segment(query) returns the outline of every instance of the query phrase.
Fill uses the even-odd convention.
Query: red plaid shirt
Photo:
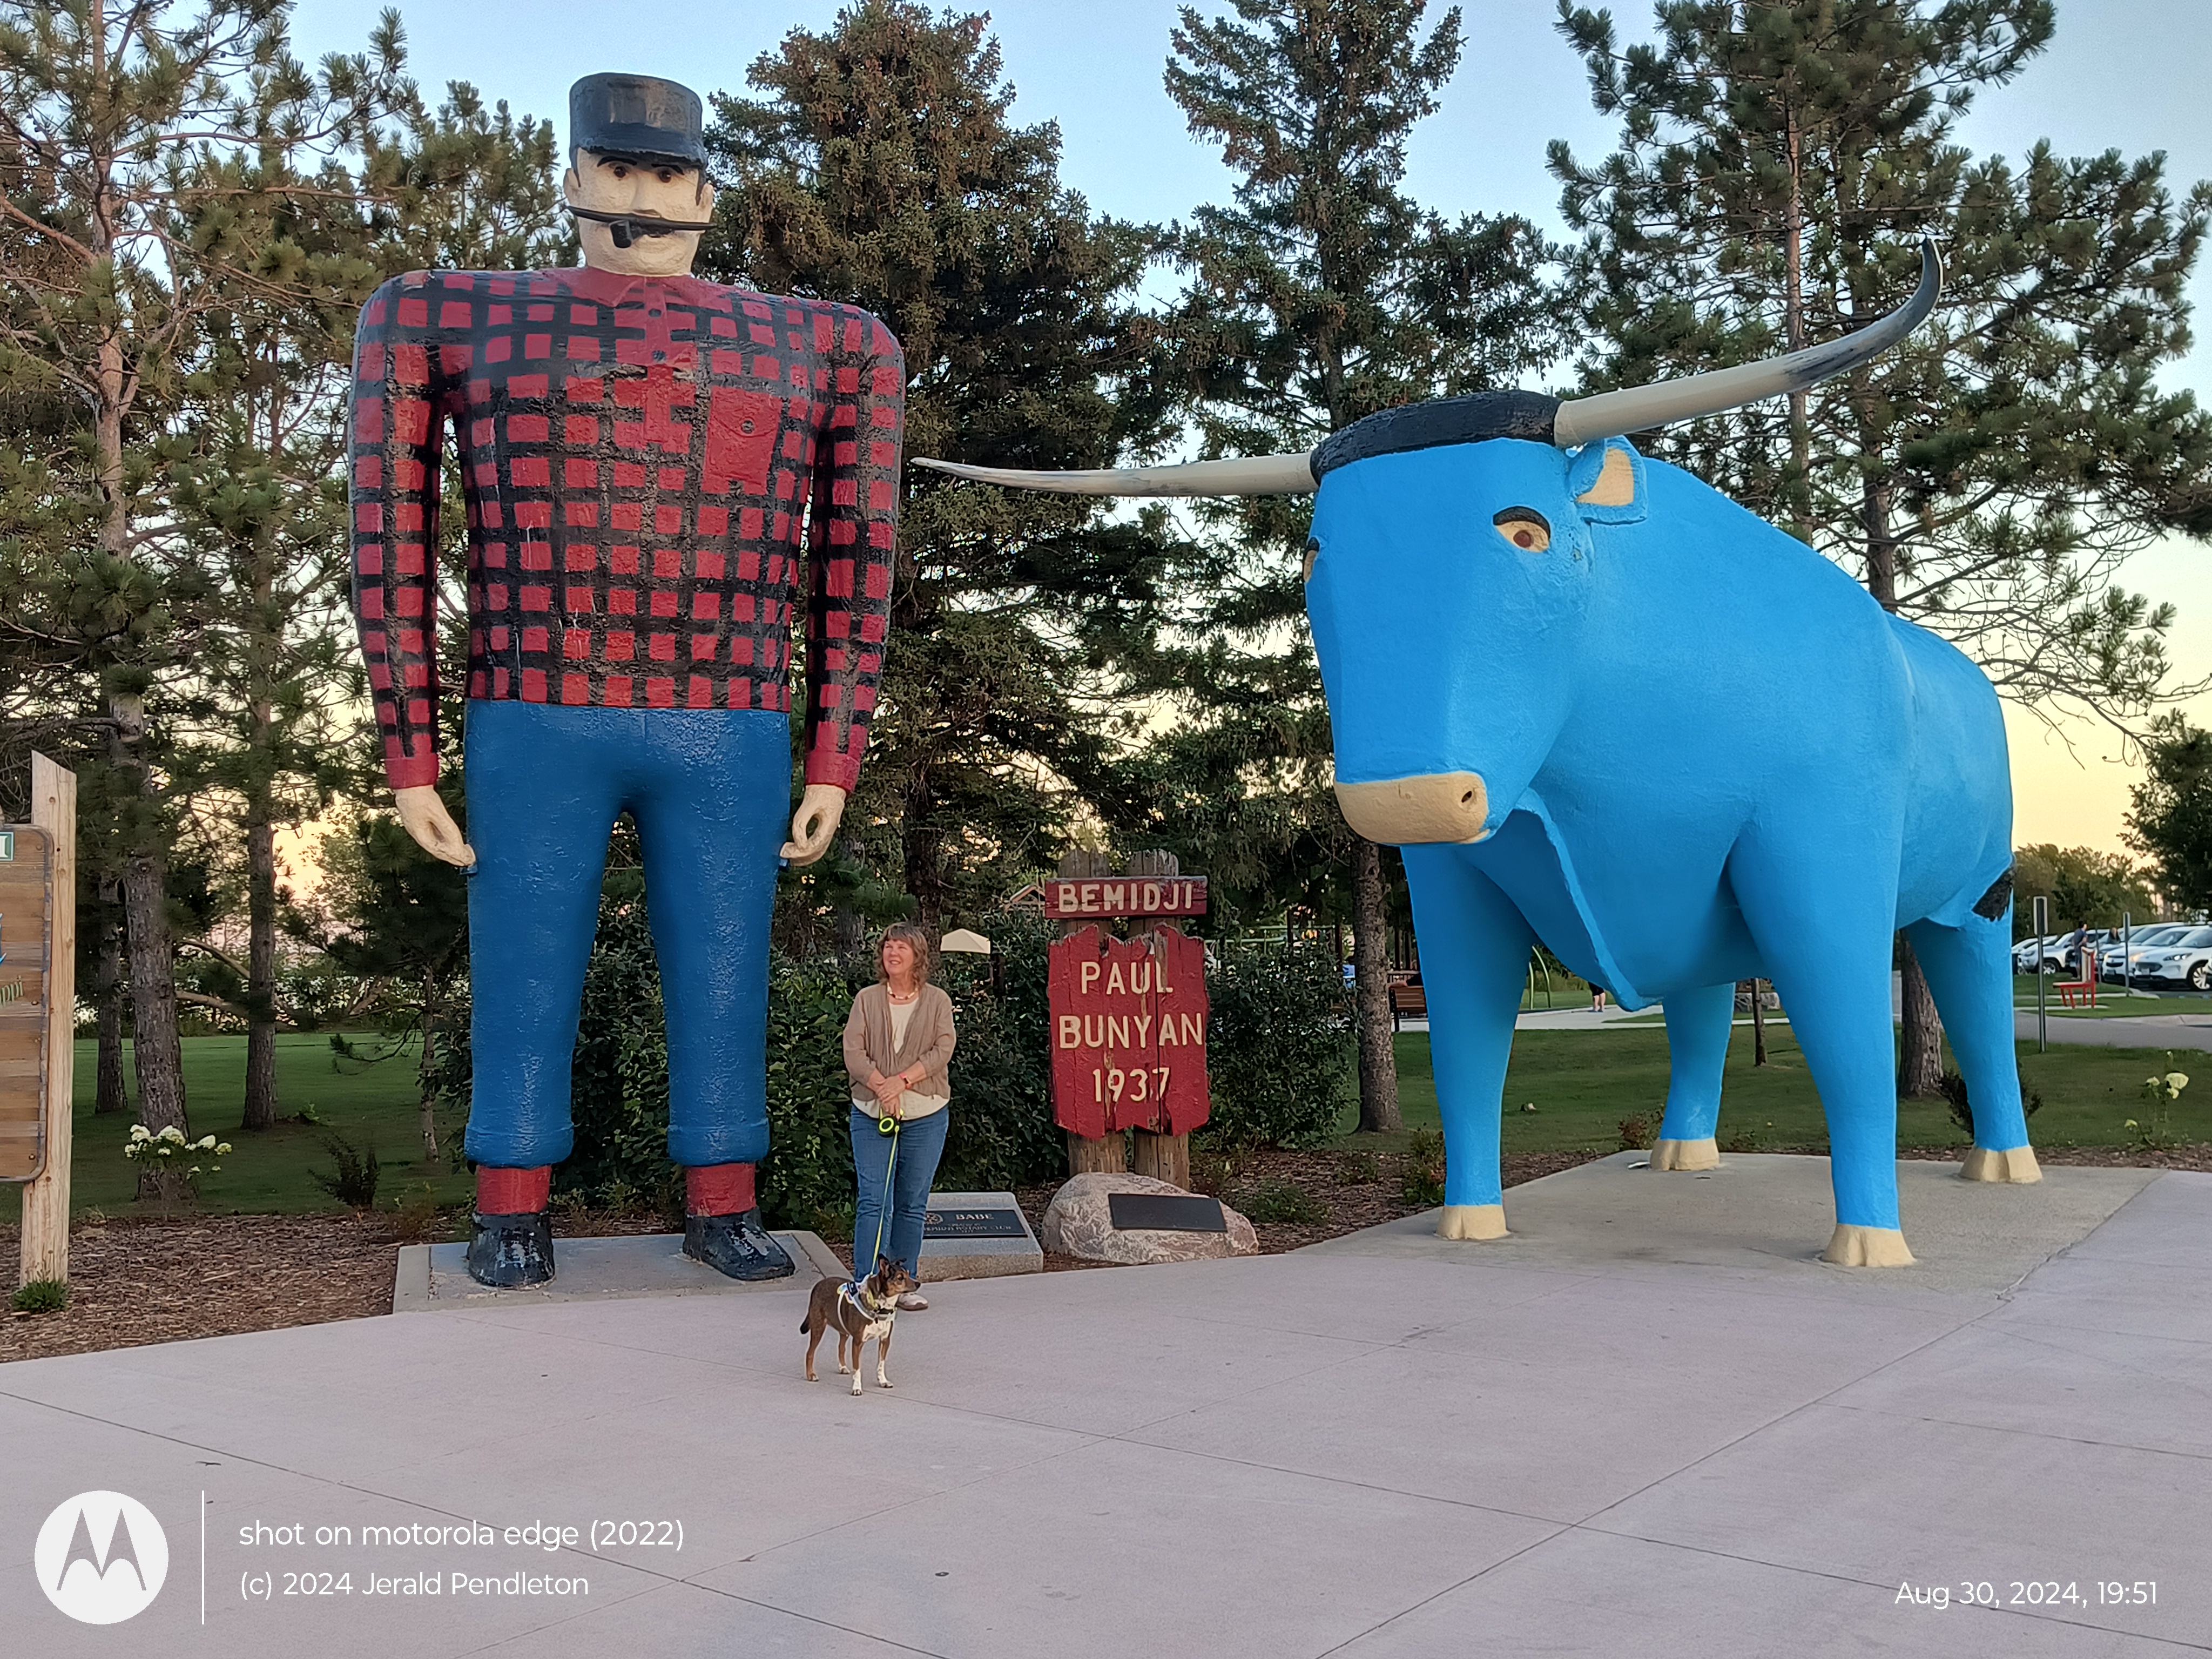
[[[753,294],[690,278],[651,278],[579,269],[527,273],[414,272],[386,283],[366,305],[356,338],[352,412],[353,601],[393,788],[429,784],[438,777],[435,555],[441,433],[449,420],[455,430],[468,528],[469,696],[595,707],[784,709],[802,534],[812,550],[807,599],[807,781],[854,788],[880,679],[890,602],[904,395],[903,354],[879,320],[852,307]]]

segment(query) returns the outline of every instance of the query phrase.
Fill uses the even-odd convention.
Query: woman
[[[949,1096],[947,1066],[956,1042],[951,998],[928,981],[933,948],[926,932],[910,924],[888,927],[878,947],[878,981],[855,996],[844,1035],[844,1055],[854,1088],[850,1126],[858,1183],[854,1263],[856,1279],[873,1271],[875,1252],[900,1261],[916,1279],[929,1194],[945,1139]],[[900,1297],[896,1304],[901,1310],[920,1310],[929,1304],[919,1291]],[[898,1126],[896,1136],[879,1127],[886,1119]],[[888,1170],[890,1208],[884,1213]]]

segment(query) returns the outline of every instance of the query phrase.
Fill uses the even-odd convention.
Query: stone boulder
[[[1188,1196],[1182,1189],[1152,1177],[1132,1174],[1085,1173],[1073,1177],[1056,1192],[1044,1215],[1041,1241],[1045,1250],[1090,1261],[1133,1265],[1257,1254],[1260,1246],[1254,1226],[1246,1218],[1224,1204],[1226,1233],[1147,1230],[1116,1231],[1111,1222],[1108,1195],[1115,1192]]]

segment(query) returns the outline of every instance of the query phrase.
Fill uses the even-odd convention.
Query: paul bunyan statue
[[[477,1169],[471,1275],[492,1287],[544,1282],[556,1271],[549,1213],[551,1168],[571,1152],[570,1066],[610,830],[625,811],[638,825],[668,1023],[671,1157],[687,1171],[686,1254],[736,1279],[781,1277],[793,1263],[760,1224],[754,1168],[768,1149],[764,1076],[769,932],[779,860],[808,864],[828,849],[858,774],[885,651],[900,469],[905,371],[900,345],[878,319],[850,306],[764,295],[689,275],[712,209],[699,97],[668,80],[603,73],[573,87],[565,203],[577,221],[583,267],[515,273],[414,271],[385,284],[365,306],[356,338],[351,448],[355,608],[397,808],[409,834],[434,856],[469,869],[473,1085],[465,1150]],[[442,433],[453,428],[467,516],[466,840],[438,797],[437,544]],[[805,609],[805,795],[790,811],[789,657],[795,608]]]

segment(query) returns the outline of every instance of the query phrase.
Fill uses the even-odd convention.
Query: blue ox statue
[[[1896,1196],[1892,934],[1905,928],[1923,964],[1969,1088],[1977,1141],[1962,1171],[1972,1181],[2037,1181],[2020,1099],[2010,985],[2010,783],[1998,700],[1982,672],[1952,645],[1885,611],[1843,570],[1679,469],[1643,459],[1621,436],[1798,389],[1859,363],[1905,336],[1935,305],[1941,267],[1926,247],[1919,289],[1903,308],[1850,337],[1762,363],[1568,403],[1523,392],[1480,394],[1395,409],[1347,426],[1309,454],[1069,475],[945,466],[991,482],[1109,495],[1318,492],[1307,556],[1307,605],[1334,725],[1338,799],[1355,831],[1402,848],[1421,951],[1448,1162],[1443,1236],[1486,1240],[1505,1233],[1498,1162],[1502,1090],[1532,941],[1633,1008],[1663,1001],[1672,1079],[1653,1170],[1711,1168],[1736,981],[1755,975],[1776,983],[1820,1093],[1829,1127],[1837,1224],[1825,1257],[1844,1266],[1909,1264]]]

